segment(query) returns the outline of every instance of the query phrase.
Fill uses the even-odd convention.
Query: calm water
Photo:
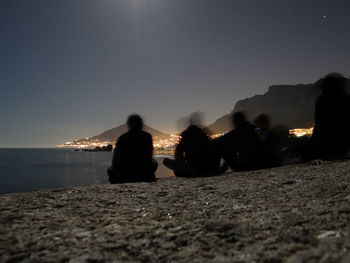
[[[15,192],[25,192],[43,189],[78,186],[87,186],[93,184],[108,184],[106,169],[111,165],[112,152],[75,152],[71,150],[61,149],[0,149],[0,194]],[[173,174],[161,164],[163,157],[159,155],[157,158],[159,165],[157,172],[157,177],[165,177],[170,176]]]

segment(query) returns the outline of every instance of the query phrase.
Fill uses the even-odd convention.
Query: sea
[[[71,149],[54,149],[0,149],[0,194],[34,191],[44,189],[50,189],[66,187],[88,186],[95,184],[109,184],[106,171],[111,164],[112,152],[76,152]],[[161,178],[173,176],[173,174],[170,170],[163,166],[162,161],[166,155],[156,155],[155,158],[158,162],[159,166],[156,172],[156,177]]]

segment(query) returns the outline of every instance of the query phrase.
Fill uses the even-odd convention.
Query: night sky
[[[230,112],[238,100],[266,92],[269,85],[282,84],[312,83],[327,73],[335,71],[350,76],[350,0],[134,0],[0,0],[0,147],[49,147],[69,140],[96,135],[104,130],[124,123],[127,116],[132,113],[141,113],[148,125],[166,132],[176,131],[176,119],[197,110],[204,111],[207,124]]]

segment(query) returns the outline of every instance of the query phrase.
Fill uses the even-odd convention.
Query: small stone
[[[326,231],[322,233],[317,236],[318,239],[323,239],[329,237],[340,237],[340,234],[338,232],[332,231]]]
[[[76,233],[76,236],[80,238],[88,237],[91,236],[91,233],[87,231],[83,231],[85,232]]]

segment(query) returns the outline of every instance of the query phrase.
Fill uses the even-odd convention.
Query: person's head
[[[196,111],[198,112],[194,112],[190,115],[189,122],[190,125],[194,125],[200,127],[204,126],[203,125],[204,115],[204,113],[202,112]]]
[[[346,94],[346,90],[347,80],[344,76],[338,73],[330,73],[321,80],[320,87],[323,95],[341,95]]]
[[[254,119],[254,123],[255,125],[263,130],[269,130],[271,126],[269,117],[267,117],[269,116],[265,114],[261,114]]]
[[[233,114],[232,118],[232,122],[235,128],[236,128],[240,127],[246,123],[246,119],[244,113],[242,112],[235,112],[237,113]]]
[[[138,115],[136,114],[132,114],[134,115],[130,115],[127,120],[127,125],[129,130],[142,130],[143,126],[143,122],[142,118]]]

